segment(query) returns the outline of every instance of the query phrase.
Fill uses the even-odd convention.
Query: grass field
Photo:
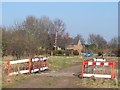
[[[66,56],[68,57],[64,56],[66,57],[59,56],[52,56],[50,57],[49,58],[49,66],[50,70],[56,70],[54,71],[59,70],[63,68],[68,67],[69,67],[75,64],[80,64],[81,61],[82,63],[83,58],[77,56],[71,57]]]

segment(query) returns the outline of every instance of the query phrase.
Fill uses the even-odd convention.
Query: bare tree
[[[107,42],[103,37],[98,34],[89,34],[88,42],[89,44],[93,44],[96,45],[96,49],[98,49],[102,50],[106,48]]]
[[[23,56],[26,48],[25,49],[26,40],[25,42],[25,37],[26,31],[24,30],[16,29],[16,27],[14,32],[12,32],[12,37],[11,37],[9,49],[10,49],[12,55],[17,57],[17,59],[20,59],[21,56]]]
[[[26,31],[25,36],[26,43],[25,44],[25,48],[26,52],[28,55],[29,56],[33,57],[34,56],[36,51],[38,47],[37,41],[36,38],[36,34],[35,34],[37,30],[36,29],[36,25],[38,22],[38,21],[35,17],[31,16],[28,16],[24,22],[23,21],[24,31]]]
[[[16,23],[11,27],[13,28],[7,28],[2,30],[3,34],[2,45],[2,49],[4,54],[16,56],[18,58],[20,58],[22,56],[28,56],[32,57],[38,53],[40,49],[40,48],[47,51],[48,50],[53,50],[53,49],[54,43],[56,47],[59,46],[63,48],[65,48],[66,45],[71,42],[72,38],[66,33],[65,32],[65,24],[62,20],[58,19],[55,19],[53,22],[49,17],[43,16],[41,18],[37,18],[33,16],[29,16],[21,23]]]
[[[11,28],[6,29],[5,27],[2,27],[2,56],[7,56],[10,52],[9,48],[10,46],[11,41],[10,43],[10,41],[12,36],[12,32]]]
[[[77,44],[79,39],[81,42],[81,44],[85,44],[85,41],[83,37],[81,36],[83,35],[77,34],[74,38],[73,43],[76,44]]]
[[[110,40],[109,44],[112,49],[117,49],[118,47],[118,37],[114,37]]]
[[[59,39],[59,41],[62,36],[64,32],[65,28],[65,25],[62,20],[58,19],[57,18],[54,22],[54,26],[55,34],[55,45],[54,46],[56,51],[58,45],[60,46],[59,42],[58,44],[58,35],[60,37]]]
[[[118,55],[118,53],[120,49],[119,48],[118,37],[113,37],[109,42],[108,44],[109,46],[110,51]]]
[[[71,38],[70,36],[68,32],[66,33],[65,34],[63,38],[63,43],[62,44],[64,48],[68,47],[66,46],[72,44],[73,40],[72,36]]]

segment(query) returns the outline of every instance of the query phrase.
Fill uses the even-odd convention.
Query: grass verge
[[[52,56],[50,57],[49,58],[49,66],[50,70],[56,71],[61,69],[64,68],[69,67],[76,64],[80,64],[80,63],[82,60],[83,59],[79,56],[70,56],[72,57],[68,56],[70,57],[66,56]]]

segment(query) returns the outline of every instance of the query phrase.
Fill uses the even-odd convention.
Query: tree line
[[[64,31],[66,30],[66,25],[62,20],[58,18],[54,20],[52,20],[48,17],[47,16],[43,16],[39,18],[37,18],[33,16],[28,16],[23,22],[19,23],[15,23],[13,26],[9,27],[0,27],[0,29],[2,33],[2,55],[3,57],[9,55],[16,56],[14,57],[20,58],[21,56],[25,56],[34,57],[32,56],[41,54],[41,51],[44,50],[45,54],[48,54],[48,51],[51,55],[51,52],[55,50],[55,47],[56,45],[60,47],[64,50],[66,50],[66,46],[71,44],[77,44],[78,40],[81,40],[81,42],[85,48],[84,48],[82,52],[96,52],[100,51],[107,52],[112,52],[117,53],[118,51],[118,37],[113,37],[110,41],[106,41],[101,35],[97,34],[89,34],[89,36],[88,40],[85,40],[82,36],[81,34],[77,34],[75,37],[71,37],[68,32]],[[57,34],[57,40],[56,37],[56,32]]]

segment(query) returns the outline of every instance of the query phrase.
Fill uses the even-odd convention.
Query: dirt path
[[[81,66],[80,65],[76,65],[71,67],[70,67],[62,69],[63,70],[57,71],[48,71],[44,73],[37,73],[35,78],[32,78],[28,80],[25,80],[19,83],[12,87],[13,88],[76,88],[81,86],[77,84],[77,81],[80,79],[73,74],[77,74],[79,73],[81,69],[80,70]]]

